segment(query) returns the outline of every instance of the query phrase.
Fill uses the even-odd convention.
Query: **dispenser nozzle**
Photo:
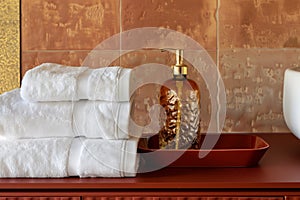
[[[166,48],[159,49],[162,51],[162,52],[167,51],[173,51],[173,53],[175,49],[176,61],[175,65],[172,65],[173,73],[173,75],[177,76],[178,75],[187,75],[187,67],[188,66],[184,65],[183,60],[183,49]]]
[[[183,60],[183,49],[176,49],[176,64],[172,66],[173,68],[173,74],[176,75],[187,75],[187,67],[188,66],[184,65]]]
[[[180,66],[178,65],[183,65],[183,50],[181,49],[176,49],[176,65],[177,65]]]

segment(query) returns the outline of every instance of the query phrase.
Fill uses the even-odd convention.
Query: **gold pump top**
[[[183,60],[183,50],[181,49],[176,49],[176,64],[174,65],[172,65],[173,71],[173,75],[187,75],[187,67],[188,66],[184,65]]]

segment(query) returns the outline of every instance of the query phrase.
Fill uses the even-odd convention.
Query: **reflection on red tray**
[[[139,146],[139,151],[141,158],[141,167],[144,168],[167,167],[249,167],[257,165],[259,161],[269,147],[268,143],[258,136],[245,134],[221,134],[218,141],[212,150],[204,149],[199,150],[197,149],[177,150],[165,149],[158,149],[158,145],[157,134],[148,140],[148,146],[146,147]],[[210,152],[203,158],[199,159],[199,151],[205,151]],[[208,134],[201,137],[212,137]]]

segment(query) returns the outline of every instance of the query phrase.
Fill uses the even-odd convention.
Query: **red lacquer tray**
[[[145,170],[162,167],[249,167],[257,165],[260,160],[269,147],[269,144],[259,137],[254,135],[244,134],[221,134],[215,146],[210,150],[201,148],[201,150],[193,149],[182,150],[158,149],[158,139],[157,135],[153,136],[149,139],[147,145],[139,145],[138,151],[141,159],[141,168]],[[216,135],[205,134],[207,135],[202,135],[202,138],[210,139],[210,137],[215,137]],[[199,156],[199,150],[208,155],[202,158],[199,157]]]

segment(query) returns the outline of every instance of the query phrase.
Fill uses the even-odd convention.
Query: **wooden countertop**
[[[85,179],[76,178],[22,179],[0,179],[0,190],[35,189],[51,189],[95,189],[99,190],[104,189],[174,189],[178,188],[185,189],[266,189],[275,188],[300,190],[300,141],[296,137],[289,133],[282,134],[280,133],[256,134],[264,139],[270,146],[270,147],[260,162],[258,166],[249,168],[165,168],[161,170],[147,173],[139,174],[134,178],[83,178]]]

